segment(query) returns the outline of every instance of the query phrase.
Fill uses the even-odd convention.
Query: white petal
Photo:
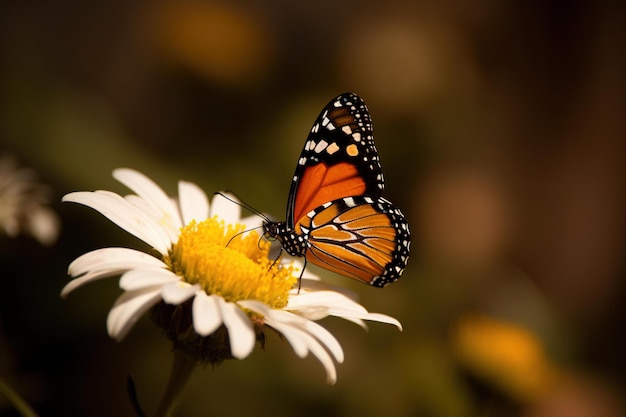
[[[291,346],[295,353],[298,357],[303,358],[307,356],[309,352],[307,341],[303,336],[302,338],[303,331],[293,326],[279,322],[275,322],[271,320],[266,321],[267,325],[273,328],[281,334],[287,341]]]
[[[367,315],[361,316],[344,316],[344,318],[358,318],[370,321],[375,321],[379,322],[393,325],[397,327],[401,332],[403,329],[401,323],[396,319],[390,316],[378,313],[368,313]],[[337,314],[332,314],[335,315]]]
[[[152,180],[143,174],[132,169],[124,168],[120,168],[113,171],[113,177],[119,181],[144,199],[163,214],[163,221],[170,222],[177,228],[183,227],[179,212],[167,194]]]
[[[163,215],[163,212],[152,205],[143,198],[134,194],[123,196],[128,203],[134,207],[148,219],[151,224],[158,225],[154,230],[163,236],[163,240],[170,242],[176,242],[178,239],[180,227],[170,221],[169,217]]]
[[[264,316],[264,320],[266,324],[274,328],[284,335],[292,345],[298,356],[303,357],[308,353],[308,349],[306,341],[301,338],[301,332],[305,331],[305,328],[303,324],[306,319],[301,317],[295,316],[291,313],[274,310],[272,310],[268,305],[266,309],[256,307],[250,308],[250,309]],[[303,349],[295,344],[304,344],[305,349],[304,353],[300,350]],[[291,340],[289,335],[283,333],[283,330],[291,334]]]
[[[192,310],[193,323],[195,331],[201,336],[207,336],[215,331],[222,323],[222,318],[218,302],[221,297],[214,295],[208,295],[203,291],[198,291],[193,301]]]
[[[75,259],[68,267],[68,273],[73,276],[77,276],[93,270],[104,270],[123,267],[129,269],[147,267],[161,267],[165,268],[167,265],[157,258],[144,252],[127,248],[111,247],[107,248],[97,249],[84,254]]]
[[[242,300],[237,302],[237,304],[244,308],[252,310],[255,312],[264,316],[268,315],[271,309],[268,305],[260,301],[251,299],[249,300]]]
[[[335,384],[337,377],[335,365],[332,359],[324,347],[313,338],[304,334],[305,338],[309,339],[308,345],[309,349],[318,359],[321,363],[325,369],[327,373],[327,384]]]
[[[206,193],[194,183],[184,181],[180,181],[178,185],[179,204],[184,225],[189,224],[192,220],[203,221],[209,217],[209,202]]]
[[[315,355],[321,363],[325,369],[327,374],[327,383],[334,384],[337,378],[335,365],[332,358],[322,344],[305,330],[292,323],[284,322],[280,320],[275,321],[270,318],[266,317],[266,323],[278,331],[286,337],[291,344],[297,354],[298,354],[298,349],[302,349],[301,345],[306,346],[306,349]],[[301,358],[305,355],[299,355]]]
[[[238,223],[241,217],[241,206],[234,202],[229,200],[220,194],[216,194],[211,202],[210,211],[210,216],[216,215],[227,224],[233,224]],[[230,198],[237,201],[236,197],[227,193],[223,193]]]
[[[123,229],[139,238],[153,247],[163,254],[166,254],[172,242],[163,239],[163,234],[158,232],[159,225],[155,224],[151,220],[123,198],[117,194],[106,191],[98,191],[94,192],[76,192],[65,195],[62,199],[63,202],[75,202],[93,208]]]
[[[173,283],[162,286],[162,297],[165,302],[169,304],[177,305],[181,304],[196,294],[196,292],[201,288],[197,285],[192,285],[182,281],[177,282]]]
[[[313,321],[307,320],[304,324],[304,329],[322,343],[333,355],[337,362],[342,363],[344,360],[344,355],[343,350],[341,346],[335,337],[326,329],[322,326]]]
[[[346,297],[356,302],[358,299],[358,294],[353,291],[346,288],[330,284],[324,281],[317,275],[310,273],[310,271],[306,270],[305,275],[302,280],[301,289],[299,293],[297,286],[291,292],[297,295],[313,292],[330,291],[341,294]],[[301,268],[301,262],[297,259],[294,264]]]
[[[320,320],[329,316],[329,308],[325,306],[321,306],[305,306],[298,308],[294,308],[287,310],[293,312],[294,312],[310,320],[316,321]]]
[[[248,317],[239,306],[233,303],[226,302],[220,297],[218,301],[223,322],[228,330],[231,352],[233,356],[238,359],[243,359],[251,353],[255,345],[256,337],[252,323]]]
[[[329,309],[334,308],[358,311],[362,313],[367,313],[367,310],[362,306],[353,300],[340,293],[333,291],[315,291],[313,292],[302,292],[299,294],[292,295],[289,299],[288,305],[284,310],[294,310],[305,309],[318,306],[322,306]]]
[[[119,286],[126,291],[130,291],[152,286],[169,284],[180,281],[180,277],[168,270],[160,268],[147,268],[145,269],[134,269],[127,272],[120,277]]]
[[[66,297],[70,292],[83,285],[89,282],[112,276],[120,275],[129,270],[136,268],[164,268],[167,266],[158,259],[143,252],[125,248],[105,248],[89,252],[81,256],[71,263],[68,269],[68,273],[72,276],[81,276],[69,282],[63,289],[61,293],[61,297]]]
[[[313,273],[309,270],[305,270],[299,285],[294,287],[293,293],[298,293],[300,288],[300,292],[305,292],[308,290],[315,290],[328,289],[340,291],[350,291],[341,287],[329,286],[331,285],[324,283],[319,275]],[[297,268],[297,275],[304,269],[304,264],[300,258],[294,258],[290,259],[285,257],[286,263],[293,263],[294,267]]]
[[[278,331],[285,337],[299,357],[305,357],[308,351],[312,352],[322,364],[326,370],[328,383],[333,384],[336,382],[336,369],[332,358],[328,353],[326,349],[330,350],[336,358],[338,362],[342,362],[344,358],[342,349],[337,340],[323,327],[311,321],[288,312],[277,310],[273,310],[262,303],[252,300],[240,301],[239,304],[256,312],[264,316],[265,323]]]
[[[67,297],[68,294],[78,288],[90,282],[116,275],[122,274],[125,270],[110,270],[108,271],[99,271],[101,272],[87,274],[78,278],[74,279],[64,286],[61,292],[60,296],[63,298]]]
[[[136,322],[146,311],[157,303],[161,299],[160,294],[160,286],[156,286],[134,291],[123,293],[116,301],[107,318],[107,327],[109,335],[118,341],[121,341]]]
[[[280,324],[284,324],[301,329],[322,342],[333,355],[338,362],[343,362],[344,358],[343,351],[339,343],[336,339],[330,332],[320,325],[304,317],[285,311],[277,310],[273,310],[264,304],[254,300],[247,300],[245,301],[240,301],[239,304],[256,312],[264,316],[267,323]]]
[[[341,318],[345,320],[356,324],[365,330],[367,330],[369,329],[367,323],[361,319],[349,317],[342,316]]]
[[[298,294],[291,296],[288,305],[285,310],[296,312],[299,314],[312,320],[317,320],[328,315],[334,316],[350,320],[364,327],[360,320],[367,320],[380,322],[395,325],[398,329],[402,330],[401,323],[395,318],[382,314],[368,312],[364,307],[345,295],[331,291],[318,291]]]

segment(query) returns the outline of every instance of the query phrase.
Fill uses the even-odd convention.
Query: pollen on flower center
[[[194,221],[182,228],[178,241],[170,251],[170,256],[166,261],[174,271],[190,284],[198,284],[208,294],[216,294],[231,302],[250,299],[260,300],[276,310],[287,305],[289,291],[298,279],[293,274],[294,266],[281,266],[268,258],[270,243],[259,240],[259,234],[254,231],[243,235],[244,226],[239,224],[225,226],[224,222],[214,217],[198,223]]]

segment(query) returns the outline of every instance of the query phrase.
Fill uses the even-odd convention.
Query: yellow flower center
[[[227,226],[215,216],[198,223],[194,221],[182,228],[178,241],[170,251],[170,256],[166,261],[174,272],[181,276],[187,283],[199,285],[208,294],[216,294],[231,302],[249,299],[262,301],[274,309],[280,309],[287,304],[289,291],[297,280],[293,273],[295,268],[291,265],[286,267],[268,258],[270,244],[266,241],[261,241],[259,234],[255,231],[243,234],[244,226],[240,224]]]

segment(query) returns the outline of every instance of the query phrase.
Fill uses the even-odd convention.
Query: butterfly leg
[[[300,274],[298,280],[298,294],[300,293],[301,287],[302,278],[307,264],[307,262],[306,258],[303,258],[303,266]],[[270,270],[278,262],[282,255],[285,250],[281,247],[278,255],[272,263],[269,268]]]
[[[298,282],[298,294],[300,293],[301,287],[302,278],[307,264],[307,259],[305,258],[307,257],[303,258],[303,265],[302,270],[299,277]]]
[[[272,263],[269,268],[270,269],[274,267],[281,257],[284,251],[285,250],[281,247],[277,257],[275,259]]]

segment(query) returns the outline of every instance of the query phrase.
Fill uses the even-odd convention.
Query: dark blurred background
[[[387,181],[386,196],[408,215],[413,235],[412,260],[401,281],[381,291],[328,274],[328,279],[356,290],[367,309],[395,316],[404,324],[404,333],[386,325],[372,324],[368,333],[336,318],[322,321],[342,343],[346,354],[336,386],[327,386],[323,369],[314,358],[298,359],[287,344],[273,336],[247,359],[197,371],[184,392],[178,415],[369,416],[564,416],[624,416],[624,326],[626,134],[626,6],[620,1],[398,1],[177,1],[2,1],[0,4],[0,154],[12,155],[55,192],[50,203],[62,222],[56,245],[44,245],[27,235],[0,237],[0,377],[43,416],[133,416],[125,388],[127,374],[134,378],[140,402],[150,415],[165,385],[171,361],[169,344],[147,318],[142,319],[126,340],[118,344],[106,335],[106,314],[120,291],[115,278],[92,284],[60,300],[68,263],[85,251],[106,246],[144,247],[91,209],[59,203],[62,195],[70,191],[102,189],[128,192],[110,177],[113,168],[127,165],[148,174],[173,195],[179,178],[195,182],[208,192],[230,189],[256,208],[282,219],[291,176],[304,140],[322,105],[340,93],[353,90],[366,100],[373,117],[376,141]],[[18,415],[0,394],[0,415]]]

